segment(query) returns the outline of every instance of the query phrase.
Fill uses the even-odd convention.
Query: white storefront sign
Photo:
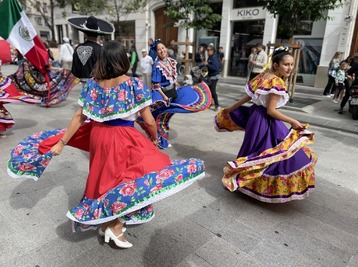
[[[231,20],[235,21],[246,20],[258,20],[265,19],[266,17],[266,11],[262,8],[264,7],[253,7],[251,8],[247,8],[233,9],[231,12]]]

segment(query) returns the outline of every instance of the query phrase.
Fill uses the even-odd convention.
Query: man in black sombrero
[[[75,50],[73,55],[72,72],[75,76],[81,79],[86,79],[91,78],[91,74],[94,66],[100,54],[102,46],[97,43],[97,39],[98,35],[108,34],[112,34],[114,32],[114,28],[112,24],[105,20],[97,18],[93,16],[86,17],[80,16],[82,17],[76,17],[68,18],[68,23],[84,33],[85,42],[78,45]]]

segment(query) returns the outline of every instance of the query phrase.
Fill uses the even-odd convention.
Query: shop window
[[[230,76],[243,77],[247,77],[248,73],[248,58],[251,52],[251,49],[256,46],[256,44],[263,42],[264,20],[253,20],[249,21],[237,21],[233,22],[233,31],[231,39],[231,47],[228,74]]]
[[[259,1],[261,0],[234,0],[233,3],[233,8],[241,8],[254,7],[263,6],[262,2]]]

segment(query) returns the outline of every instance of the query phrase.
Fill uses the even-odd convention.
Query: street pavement
[[[126,250],[117,249],[107,244],[94,232],[72,233],[70,224],[65,215],[68,209],[77,204],[84,190],[88,166],[88,154],[67,146],[61,155],[53,159],[39,181],[10,178],[5,171],[11,149],[23,138],[37,131],[67,126],[73,113],[77,108],[77,99],[81,86],[77,85],[70,94],[68,100],[56,106],[47,108],[26,104],[10,104],[6,106],[15,119],[16,125],[9,131],[6,139],[0,140],[0,266],[147,266],[209,267],[270,266],[358,266],[358,168],[354,156],[358,155],[358,122],[352,120],[348,111],[342,115],[337,114],[338,106],[328,98],[321,96],[323,89],[297,86],[294,102],[283,109],[283,113],[310,124],[309,130],[314,131],[316,141],[312,146],[319,158],[316,168],[316,189],[307,199],[283,204],[272,204],[262,203],[240,193],[229,193],[221,184],[222,170],[226,162],[235,158],[244,136],[243,132],[217,133],[213,128],[214,110],[208,110],[193,114],[176,114],[171,120],[170,141],[172,147],[164,151],[172,157],[180,159],[194,157],[204,159],[206,167],[206,177],[183,191],[154,205],[156,218],[148,224],[127,227],[127,239],[134,244],[133,248]],[[221,81],[218,85],[220,105],[227,106],[243,95],[243,87],[239,79],[236,84]],[[3,66],[2,71],[8,75],[14,71],[14,66]]]

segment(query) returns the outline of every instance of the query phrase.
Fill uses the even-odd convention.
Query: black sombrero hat
[[[111,34],[115,31],[113,24],[103,19],[100,19],[93,16],[82,16],[78,17],[72,17],[67,19],[68,23],[79,30],[83,32],[88,32],[100,34]]]

